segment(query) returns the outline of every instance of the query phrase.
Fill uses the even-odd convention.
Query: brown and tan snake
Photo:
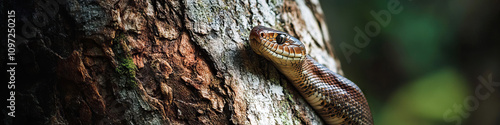
[[[346,78],[338,74],[333,72],[320,64],[311,57],[306,54],[305,46],[297,39],[284,32],[261,26],[255,26],[250,33],[250,45],[254,52],[271,61],[278,70],[287,77],[287,78],[297,89],[301,94],[313,108],[322,118],[327,124],[339,124],[372,125],[373,121],[370,109],[365,96],[357,85]]]

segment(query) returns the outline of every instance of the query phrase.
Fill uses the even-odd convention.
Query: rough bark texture
[[[14,119],[14,123],[32,124],[104,124],[112,123],[121,124],[300,124],[313,124],[322,122],[310,107],[280,73],[268,61],[254,53],[250,48],[248,42],[249,32],[253,26],[262,25],[285,31],[305,42],[310,55],[336,72],[339,66],[334,60],[328,46],[329,40],[321,9],[317,0],[296,1],[286,0],[251,0],[245,1],[201,0],[174,1],[154,0],[106,0],[102,1],[84,0],[48,0],[22,3],[11,2],[16,6],[22,6],[30,9],[19,13],[25,15],[28,20],[17,25],[33,28],[32,30],[22,31],[18,46],[19,66],[17,95],[18,101],[18,116]],[[45,23],[40,24],[35,22],[39,18],[48,19]],[[46,13],[47,17],[37,17],[38,12]],[[47,2],[56,6],[46,9]]]

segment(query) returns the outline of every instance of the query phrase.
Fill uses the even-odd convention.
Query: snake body
[[[370,109],[365,97],[361,90],[357,85],[346,78],[338,74],[333,72],[316,61],[306,53],[305,46],[297,39],[284,32],[261,26],[255,26],[250,33],[250,45],[253,51],[258,54],[271,61],[278,70],[287,77],[287,78],[321,117],[327,124],[343,124],[372,125],[373,121]]]

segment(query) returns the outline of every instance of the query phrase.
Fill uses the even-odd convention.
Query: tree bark
[[[203,0],[172,1],[156,0],[106,0],[102,1],[84,0],[49,0],[31,2],[27,5],[19,5],[14,1],[6,2],[15,7],[31,6],[27,11],[19,11],[18,53],[19,61],[18,82],[16,90],[18,102],[18,115],[13,119],[7,119],[7,123],[36,124],[223,124],[318,124],[322,122],[312,109],[271,63],[253,52],[248,45],[249,32],[253,26],[261,25],[285,31],[304,42],[311,56],[334,71],[339,71],[338,61],[334,60],[329,44],[327,29],[319,3],[315,0],[268,0],[229,1]],[[24,31],[23,26],[34,29]],[[45,24],[36,21],[47,19]],[[37,16],[38,12],[48,16]],[[21,21],[21,17],[26,17],[26,21]]]

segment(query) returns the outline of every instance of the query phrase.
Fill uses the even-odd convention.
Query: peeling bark
[[[322,122],[300,95],[276,69],[267,61],[253,52],[248,45],[249,32],[253,26],[262,25],[285,31],[295,36],[305,43],[310,55],[334,71],[338,71],[339,66],[334,59],[330,49],[326,26],[318,1],[261,0],[237,1],[218,1],[200,0],[196,1],[132,0],[120,0],[88,1],[84,0],[48,1],[57,3],[59,10],[45,26],[34,26],[38,35],[18,45],[21,68],[19,77],[26,78],[20,81],[18,92],[20,116],[14,119],[14,123],[27,124],[106,124],[110,123],[121,124],[318,124]],[[40,1],[32,4],[34,10],[23,13],[31,19],[35,18],[29,14],[43,10]]]

